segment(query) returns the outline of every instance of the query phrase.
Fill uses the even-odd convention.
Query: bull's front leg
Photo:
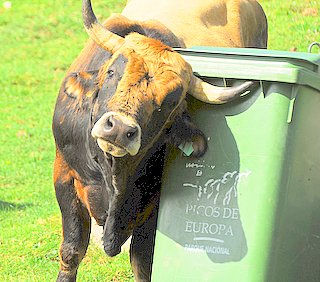
[[[63,238],[60,248],[60,268],[57,281],[76,281],[77,270],[80,263],[86,252],[88,245],[90,236],[91,220],[88,211],[81,203],[77,197],[74,185],[74,180],[67,168],[67,166],[64,162],[61,156],[58,153],[55,162],[54,174],[55,190],[62,216]]]
[[[190,117],[187,112],[183,112],[180,116],[176,117],[176,118],[169,131],[169,143],[170,143],[177,147],[184,146],[188,143],[192,144],[193,151],[191,156],[197,158],[203,156],[207,149],[207,141],[206,137],[202,131],[196,127],[196,125],[192,122]]]
[[[151,277],[153,257],[154,249],[155,233],[157,221],[157,213],[158,209],[156,206],[148,219],[140,226],[135,228],[133,232],[132,237],[130,248],[130,260],[135,279],[135,281],[140,282],[147,282],[151,281]]]

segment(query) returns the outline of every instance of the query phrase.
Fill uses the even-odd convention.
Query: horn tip
[[[91,1],[89,0],[83,0],[82,3],[82,13],[83,23],[86,29],[90,29],[94,23],[97,23],[97,19],[92,9]]]

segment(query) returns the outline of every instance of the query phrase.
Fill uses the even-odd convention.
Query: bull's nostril
[[[136,135],[138,130],[135,128],[133,129],[131,129],[131,130],[127,132],[127,138],[130,140],[134,139]]]
[[[114,125],[114,124],[111,119],[111,117],[109,117],[106,122],[106,124],[108,128],[112,128]]]

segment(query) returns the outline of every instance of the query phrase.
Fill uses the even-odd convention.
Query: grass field
[[[82,27],[81,16],[81,0],[75,0],[16,0],[12,0],[12,6],[9,10],[3,7],[4,1],[0,1],[0,171],[0,281],[54,281],[58,270],[58,248],[61,238],[60,213],[55,199],[51,176],[54,153],[54,146],[51,130],[51,121],[55,99],[62,79],[67,68],[81,49],[87,37]],[[269,20],[269,48],[273,49],[306,51],[309,44],[313,41],[320,41],[320,2],[308,0],[290,1],[262,0],[262,4]],[[124,253],[112,259],[107,258],[98,248],[91,246],[79,270],[79,281],[132,281],[132,275],[128,261],[128,254]],[[112,12],[120,11],[125,1],[115,0],[94,0],[95,11],[100,18],[105,18]]]

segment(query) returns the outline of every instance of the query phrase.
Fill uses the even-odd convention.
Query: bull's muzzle
[[[108,112],[103,115],[95,124],[91,132],[92,136],[96,139],[99,146],[103,151],[110,154],[115,157],[121,157],[129,153],[131,155],[136,155],[140,149],[141,143],[141,129],[138,123],[132,118],[121,113],[113,112]]]

